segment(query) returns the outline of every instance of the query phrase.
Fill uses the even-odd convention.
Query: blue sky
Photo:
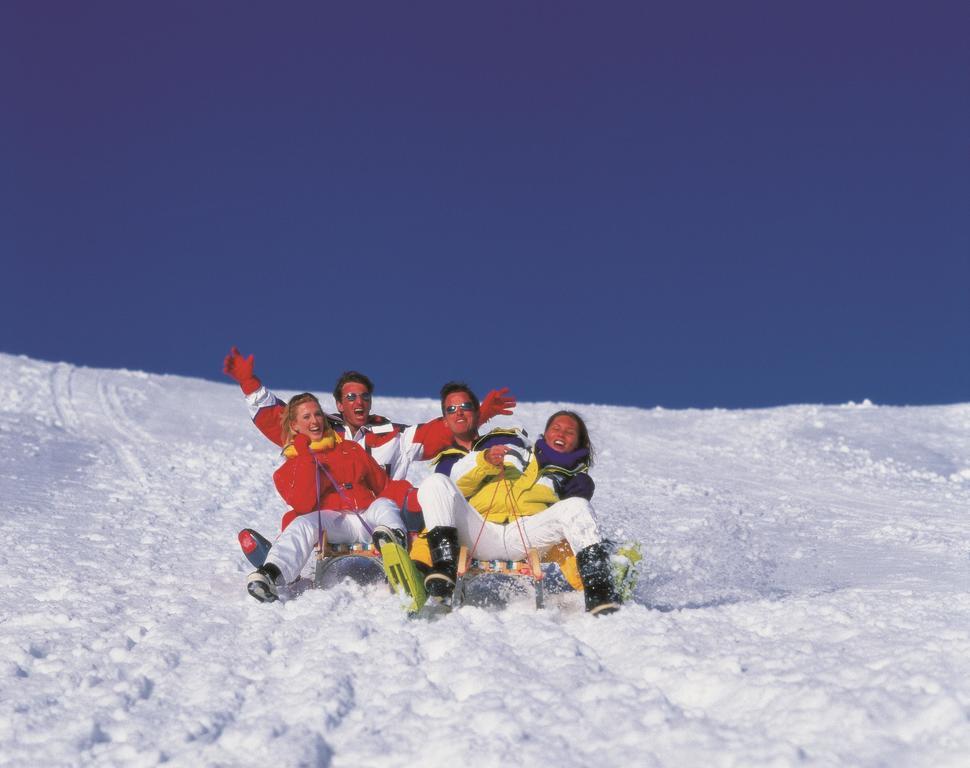
[[[257,370],[272,387],[329,391],[340,370],[357,367],[376,379],[379,394],[429,396],[452,377],[482,389],[508,384],[521,398],[671,407],[739,407],[856,400],[903,404],[970,402],[970,5],[964,2],[736,3],[303,3],[169,2],[162,4],[9,2],[0,7],[0,258],[3,264],[0,351],[52,360],[222,379],[220,361],[232,343],[256,355]]]

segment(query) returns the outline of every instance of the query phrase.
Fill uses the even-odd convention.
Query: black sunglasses
[[[466,401],[455,405],[449,405],[445,407],[445,412],[448,414],[452,414],[460,409],[464,411],[474,411],[475,409],[474,404],[470,401]]]
[[[354,402],[359,396],[362,401],[368,403],[372,401],[372,397],[371,393],[367,392],[355,393],[357,392],[351,392],[344,395],[343,396],[346,401],[350,402]]]

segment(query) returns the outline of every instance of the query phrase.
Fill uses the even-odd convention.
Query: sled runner
[[[309,588],[327,588],[344,575],[363,585],[386,580],[391,592],[407,597],[405,608],[409,614],[416,613],[424,604],[426,597],[423,582],[424,576],[417,568],[405,549],[396,542],[382,541],[379,550],[369,543],[335,544],[327,542],[325,532],[317,550],[313,579],[299,578],[286,587],[290,595],[299,594]],[[238,539],[243,552],[251,564],[258,568],[263,566],[273,543],[253,529],[246,528],[239,532]]]
[[[350,562],[341,558],[354,558],[353,565],[362,567],[349,569],[347,574],[356,581],[369,584],[377,579],[379,572],[373,566],[380,566],[380,553],[370,544],[334,544],[327,542],[325,534],[322,538],[322,549],[318,548],[312,585],[318,588],[326,586],[324,578],[333,566],[339,563],[346,565]],[[253,529],[247,528],[239,532],[238,539],[243,552],[251,564],[257,568],[262,567],[273,543]]]
[[[313,578],[310,586],[317,588],[327,587],[326,576],[335,565],[352,566],[343,568],[344,574],[361,583],[371,583],[383,579],[383,569],[381,565],[380,554],[372,544],[334,544],[327,542],[324,534],[317,552]],[[248,561],[257,569],[263,566],[273,543],[254,529],[246,528],[239,532],[237,537],[241,548]]]
[[[357,567],[366,564],[366,571],[350,572],[346,574],[360,583],[372,583],[376,581],[386,581],[391,592],[400,596],[407,612],[413,614],[419,611],[426,601],[426,593],[424,587],[424,577],[403,547],[395,541],[382,540],[378,548],[370,544],[337,545],[327,543],[324,535],[323,545],[317,556],[313,586],[318,589],[327,587],[326,575],[334,566],[343,565],[352,560]]]
[[[332,585],[328,583],[327,576],[335,566],[339,566],[341,571],[358,583],[368,584],[385,579],[380,553],[371,543],[336,544],[328,543],[325,530],[321,535],[321,541],[316,556],[313,583],[313,588],[323,588]]]
[[[405,608],[410,615],[420,614],[427,599],[423,576],[405,549],[395,542],[382,541],[380,551],[371,544],[330,544],[324,535],[317,553],[313,579],[299,579],[289,586],[289,591],[298,594],[308,588],[326,588],[345,576],[361,584],[371,584],[385,579],[391,592],[400,595]],[[543,564],[555,564],[561,568],[563,564],[551,551],[544,562],[535,548],[529,548],[527,558],[519,561],[475,559],[466,545],[460,548],[453,598],[442,611],[428,611],[437,614],[460,608],[467,601],[469,584],[478,577],[493,575],[533,585],[536,610],[544,608],[545,590]],[[642,553],[640,543],[628,542],[621,545],[610,544],[614,580],[621,602],[627,602],[632,598],[636,585]],[[256,531],[248,528],[238,532],[239,543],[248,560],[257,568],[263,565],[272,543]]]
[[[536,610],[544,608],[545,590],[543,564],[555,564],[561,568],[561,562],[556,558],[542,559],[535,548],[529,548],[527,559],[518,561],[477,559],[470,557],[468,547],[462,546],[460,550],[455,590],[451,606],[453,610],[460,608],[466,599],[469,583],[480,576],[498,575],[532,583],[535,594]],[[625,603],[632,599],[639,574],[638,566],[642,558],[641,545],[637,542],[628,542],[621,545],[610,545],[614,582],[621,601]]]
[[[535,548],[529,548],[527,559],[518,561],[500,560],[481,560],[470,557],[468,547],[463,545],[460,549],[454,594],[452,600],[452,609],[459,609],[465,600],[465,588],[470,580],[486,574],[493,574],[530,580],[534,587],[536,608],[541,610],[544,606],[543,581],[544,577],[538,552]]]

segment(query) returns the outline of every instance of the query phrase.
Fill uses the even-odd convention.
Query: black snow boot
[[[603,544],[597,543],[580,550],[576,555],[579,574],[584,586],[585,610],[595,615],[603,615],[617,611],[620,607],[620,599],[614,584],[612,564],[609,552]]]
[[[455,527],[437,526],[428,532],[427,536],[432,563],[432,567],[425,579],[425,588],[429,597],[439,598],[443,600],[450,600],[455,586],[459,550],[457,529]]]
[[[266,563],[248,576],[247,588],[250,595],[262,602],[272,602],[278,599],[278,593],[277,584],[283,579],[279,568],[274,563]]]

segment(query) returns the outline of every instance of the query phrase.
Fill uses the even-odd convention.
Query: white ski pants
[[[371,530],[380,525],[385,525],[393,529],[405,530],[400,510],[394,502],[384,498],[378,498],[365,510],[359,513],[328,510],[307,513],[296,517],[274,542],[266,559],[266,563],[273,563],[279,568],[287,584],[298,578],[304,566],[319,542],[321,523],[329,543],[346,544],[371,542],[371,535],[368,526]]]
[[[527,546],[536,547],[541,553],[564,540],[568,542],[574,553],[590,545],[599,542],[600,538],[590,502],[583,498],[574,497],[557,502],[537,514],[519,517],[518,526],[514,520],[505,525],[486,522],[461,494],[451,479],[442,474],[433,474],[420,484],[418,494],[427,530],[440,526],[457,527],[459,543],[475,549],[471,556],[481,559],[521,560],[526,556],[523,537]]]

